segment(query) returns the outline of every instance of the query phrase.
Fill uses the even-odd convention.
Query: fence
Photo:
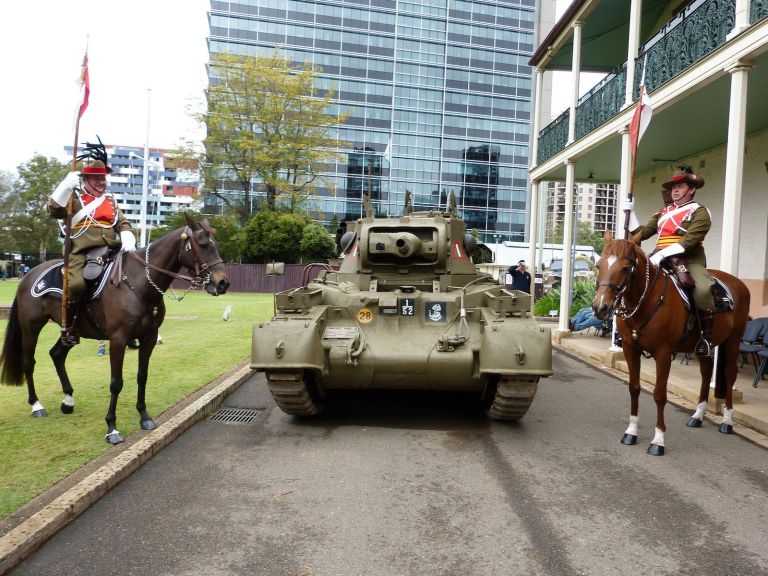
[[[266,264],[237,264],[229,263],[225,265],[230,281],[230,292],[239,292],[270,293],[291,289],[302,285],[302,278],[306,264],[286,264],[284,274],[280,276],[266,276]],[[308,270],[308,280],[314,279],[320,271],[321,267],[315,266]],[[174,289],[183,291],[187,286],[186,282],[175,280],[173,284]],[[187,273],[183,269],[180,273]]]

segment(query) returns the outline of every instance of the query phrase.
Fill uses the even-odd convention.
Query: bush
[[[594,299],[596,288],[594,283],[587,281],[576,281],[573,286],[573,291],[574,295],[572,304],[569,310],[569,318],[573,316],[580,309],[591,305]],[[548,316],[550,310],[558,310],[559,315],[561,292],[560,287],[552,290],[536,302],[534,306],[534,316]]]

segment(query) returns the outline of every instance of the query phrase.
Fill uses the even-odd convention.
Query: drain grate
[[[211,418],[212,421],[230,422],[239,423],[249,423],[254,421],[262,411],[261,410],[230,408],[221,408],[215,412]]]

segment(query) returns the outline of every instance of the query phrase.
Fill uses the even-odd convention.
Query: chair
[[[766,347],[756,353],[760,361],[759,367],[756,368],[756,373],[755,378],[753,382],[753,387],[757,388],[759,382],[762,378],[765,373],[768,372],[768,333],[764,338],[764,342]]]
[[[751,356],[756,372],[758,368],[758,358],[757,353],[763,349],[765,345],[763,340],[765,335],[768,334],[768,318],[759,318],[748,321],[743,334],[739,347],[742,361],[740,367],[742,369],[749,356]]]

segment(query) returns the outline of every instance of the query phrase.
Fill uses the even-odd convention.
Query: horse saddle
[[[715,312],[731,311],[734,307],[733,297],[729,289],[721,280],[714,278],[714,283],[712,287],[713,297],[715,308]],[[690,292],[694,285],[689,286],[681,282],[677,274],[669,274],[673,280],[673,284],[677,290],[683,301],[687,310],[693,310],[693,303]]]
[[[62,273],[63,261],[52,262],[49,266],[44,267],[35,279],[29,292],[33,297],[38,298],[45,296],[61,299],[63,291],[62,287],[63,283]],[[87,296],[89,300],[95,300],[99,298],[114,266],[114,260],[110,260],[105,268],[101,270],[104,272],[93,281],[88,281],[89,288]]]

